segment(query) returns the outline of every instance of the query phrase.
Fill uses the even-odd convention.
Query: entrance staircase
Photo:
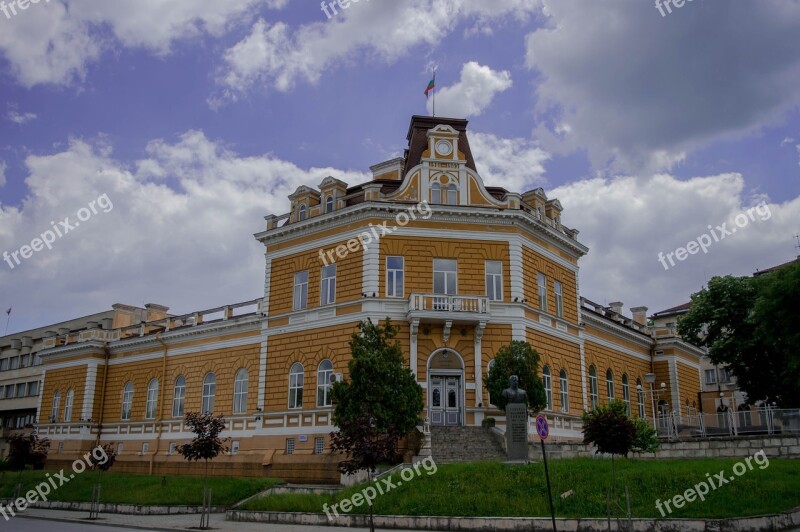
[[[459,426],[432,426],[430,436],[432,457],[437,464],[441,463],[487,461],[506,461],[506,455],[500,443],[490,428]]]

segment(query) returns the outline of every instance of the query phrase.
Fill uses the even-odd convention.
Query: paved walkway
[[[114,514],[101,514],[101,519],[94,521],[87,521],[88,512],[75,512],[59,510],[30,509],[6,523],[0,516],[0,531],[11,530],[22,532],[51,532],[55,530],[67,532],[108,532],[113,526],[113,530],[127,529],[132,530],[167,531],[197,529],[200,522],[200,515],[143,516]],[[262,532],[266,530],[278,532],[319,532],[320,528],[315,526],[281,525],[274,524],[229,522],[225,521],[224,514],[212,514],[210,524],[213,530],[221,532]],[[333,531],[365,532],[369,530],[362,528],[331,527],[323,529]],[[71,525],[53,527],[53,520]],[[13,522],[12,528],[7,526]]]

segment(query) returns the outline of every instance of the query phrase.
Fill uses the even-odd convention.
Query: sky
[[[686,302],[715,275],[745,275],[791,260],[800,254],[795,237],[800,232],[800,0],[689,0],[680,7],[662,0],[576,0],[368,0],[319,3],[313,0],[43,0],[33,3],[6,0],[0,4],[0,254],[0,310],[11,308],[9,334],[108,309],[114,304],[163,304],[179,315],[263,296],[264,254],[253,234],[265,229],[264,215],[288,212],[288,197],[299,185],[317,186],[328,174],[353,185],[370,179],[369,166],[402,154],[410,116],[433,111],[423,92],[436,67],[436,115],[469,119],[470,144],[484,183],[520,192],[540,187],[564,205],[562,220],[591,251],[580,262],[580,295],[602,304],[616,301],[657,311]]]

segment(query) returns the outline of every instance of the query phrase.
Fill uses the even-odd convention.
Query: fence
[[[659,415],[656,420],[656,429],[660,437],[671,440],[688,438],[749,435],[764,434],[770,435],[777,434],[800,433],[800,409],[779,409],[768,406],[734,411],[729,409],[723,409],[713,413],[702,413],[690,407],[686,407],[686,414],[678,415],[674,412]]]

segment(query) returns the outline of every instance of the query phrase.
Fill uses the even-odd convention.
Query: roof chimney
[[[610,309],[615,313],[621,315],[622,313],[622,309],[624,305],[622,302],[613,302],[609,303],[609,305]]]
[[[648,308],[644,306],[634,307],[630,309],[633,317],[633,321],[641,325],[645,326],[647,323],[646,313],[647,315]]]

